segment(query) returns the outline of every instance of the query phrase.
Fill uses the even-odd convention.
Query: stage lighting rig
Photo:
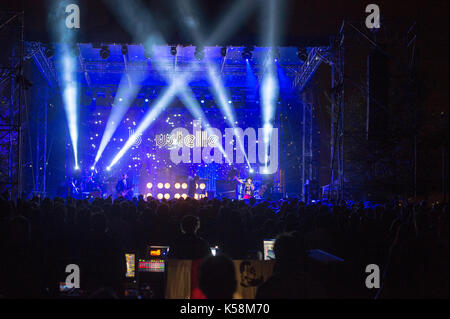
[[[204,48],[202,47],[197,46],[194,53],[195,58],[200,61],[203,60],[204,56]]]
[[[177,47],[175,46],[171,46],[170,51],[171,55],[175,56],[177,53]]]
[[[254,48],[252,47],[245,47],[242,53],[242,58],[245,60],[250,60],[252,57],[252,52]]]
[[[103,59],[107,59],[110,55],[110,51],[108,46],[102,46],[100,51],[100,55],[102,58]]]
[[[122,55],[127,55],[128,51],[128,49],[127,45],[122,45],[121,50]]]
[[[306,62],[308,56],[307,53],[306,48],[302,47],[299,47],[297,53],[298,58],[302,61],[305,62]]]

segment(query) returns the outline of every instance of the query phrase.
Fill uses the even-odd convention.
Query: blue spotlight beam
[[[135,41],[143,43],[145,50],[152,50],[153,45],[160,44],[166,44],[163,38],[156,28],[152,15],[141,0],[130,0],[126,1],[120,0],[111,0],[105,2],[110,10],[116,17],[119,22],[133,37]],[[94,163],[94,167],[101,157],[106,147],[135,97],[141,87],[142,82],[145,77],[141,74],[131,74],[131,80],[129,73],[123,75],[114,103],[114,106],[108,120]],[[122,101],[117,101],[118,98],[122,98]],[[139,83],[137,86],[133,83]]]
[[[193,98],[193,93],[190,88],[184,87],[181,91],[179,95],[182,101],[186,106],[188,110],[192,115],[195,118],[204,120],[206,126],[206,130],[210,136],[214,134],[210,126],[210,124],[200,106],[195,98]],[[227,157],[226,153],[221,144],[218,144],[219,151],[220,151],[229,164],[232,164],[231,160]]]
[[[212,135],[214,134],[210,128],[210,124],[200,106],[195,98],[193,98],[193,94],[192,90],[188,86],[186,82],[179,90],[178,95],[183,103],[194,118],[200,119],[204,119],[204,120],[208,134]],[[155,66],[160,74],[164,74],[161,64],[161,61],[157,62],[155,60]],[[222,154],[231,164],[230,159],[227,158],[226,153],[221,144],[217,146]],[[191,73],[195,72],[198,68],[198,64],[192,63],[188,68],[190,69]],[[166,79],[169,83],[171,79],[167,78]]]
[[[107,0],[109,1],[104,1],[110,10],[116,17],[119,22],[133,37],[135,41],[143,43],[148,47],[154,44],[159,44],[163,45],[166,44],[160,32],[158,32],[152,15],[142,0],[129,0],[125,1],[121,0]]]
[[[72,143],[74,155],[75,167],[78,168],[78,151],[77,153],[78,145],[78,126],[77,103],[78,105],[77,86],[76,80],[74,76],[76,64],[76,59],[70,56],[70,53],[67,53],[68,49],[66,45],[64,56],[63,59],[63,73],[64,73],[62,86],[63,88],[63,97],[64,107],[66,115],[69,131],[69,133]]]
[[[218,27],[213,31],[204,44],[206,46],[214,45],[219,42],[223,41],[230,37],[243,22],[252,12],[253,9],[260,0],[236,0],[226,15],[222,19]]]
[[[48,20],[49,24],[52,28],[52,37],[61,43],[61,50],[57,53],[57,58],[61,67],[58,71],[62,73],[60,86],[62,90],[62,95],[65,113],[74,156],[75,169],[79,169],[78,162],[78,116],[77,112],[78,102],[78,89],[76,76],[78,47],[74,46],[76,42],[76,31],[66,27],[66,23],[65,8],[70,4],[76,4],[76,1],[70,1],[65,0],[61,1],[53,1],[51,5]]]
[[[133,73],[122,76],[121,80],[113,105],[110,116],[109,116],[95,159],[93,166],[94,167],[101,157],[106,147],[122,120],[141,87],[141,83],[145,77],[142,73]]]
[[[168,105],[173,98],[178,92],[179,88],[183,86],[186,80],[186,75],[181,75],[175,79],[153,105],[150,111],[148,111],[139,125],[132,136],[129,138],[125,144],[115,156],[107,168],[108,170],[117,163],[120,159],[128,150],[134,144],[136,140],[155,120]]]
[[[213,86],[213,92],[219,105],[221,112],[226,118],[227,123],[232,127],[234,132],[236,132],[235,117],[234,111],[228,99],[226,90],[222,82],[220,77],[212,64],[208,62],[207,65],[209,78]],[[250,169],[251,165],[248,159],[248,157],[245,151],[245,148],[241,140],[242,139],[237,138],[237,143]]]

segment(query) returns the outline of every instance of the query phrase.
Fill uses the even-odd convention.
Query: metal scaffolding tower
[[[22,114],[24,91],[24,87],[31,84],[23,77],[24,37],[24,16],[23,12],[0,12],[0,40],[2,44],[2,49],[0,53],[0,192],[5,196],[12,199],[16,199],[21,195],[22,189],[21,159],[22,136]]]

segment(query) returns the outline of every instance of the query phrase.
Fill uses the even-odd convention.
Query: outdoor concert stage
[[[151,52],[136,44],[110,44],[80,43],[71,48],[76,66],[75,84],[78,89],[78,164],[74,162],[70,131],[67,127],[58,85],[62,80],[61,45],[54,45],[54,55],[48,54],[48,45],[36,42],[27,42],[26,47],[35,62],[33,82],[42,84],[32,86],[30,125],[38,130],[44,118],[42,112],[46,111],[45,119],[58,125],[48,125],[45,133],[51,144],[65,143],[56,160],[45,165],[58,188],[48,189],[46,193],[61,196],[117,196],[115,187],[122,174],[127,173],[135,196],[140,194],[166,199],[187,196],[188,177],[199,176],[198,197],[235,197],[235,187],[229,183],[229,170],[234,167],[240,180],[252,176],[255,186],[255,194],[265,198],[297,197],[304,199],[315,199],[319,197],[319,142],[320,134],[315,113],[316,94],[312,83],[308,81],[320,64],[319,53],[323,57],[328,54],[328,47],[281,47],[275,50],[265,47],[206,47],[200,54],[195,46],[154,46]],[[173,79],[186,78],[183,89],[168,95]],[[269,121],[273,129],[267,139],[264,133]],[[28,167],[39,176],[44,168]],[[28,188],[35,181],[28,179]]]

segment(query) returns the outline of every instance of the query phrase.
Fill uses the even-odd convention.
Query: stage
[[[281,47],[274,49],[267,47],[204,47],[202,53],[196,46],[152,46],[151,51],[139,44],[110,44],[78,43],[70,48],[71,57],[75,63],[73,80],[78,92],[74,97],[78,102],[77,164],[74,160],[73,134],[68,127],[48,127],[45,133],[51,139],[64,139],[64,176],[60,176],[59,187],[48,191],[63,197],[70,195],[78,198],[118,196],[116,185],[122,174],[127,174],[131,197],[140,195],[163,199],[187,197],[187,181],[196,175],[200,177],[195,197],[243,198],[244,194],[230,182],[229,171],[235,169],[237,178],[242,181],[249,177],[253,178],[254,196],[289,197],[307,198],[306,191],[314,198],[318,198],[319,131],[314,109],[315,102],[314,85],[306,83],[319,64],[315,58],[318,54],[328,55],[329,47]],[[61,112],[65,98],[63,93],[61,100],[55,92],[64,73],[64,60],[59,59],[67,49],[64,45],[52,45],[53,55],[49,56],[47,43],[31,42],[25,45],[34,55],[36,79],[44,79],[49,88],[43,90],[32,87],[37,116],[44,111],[52,113],[52,119],[60,119],[62,125],[67,113]],[[46,104],[50,104],[49,109],[41,109]]]

